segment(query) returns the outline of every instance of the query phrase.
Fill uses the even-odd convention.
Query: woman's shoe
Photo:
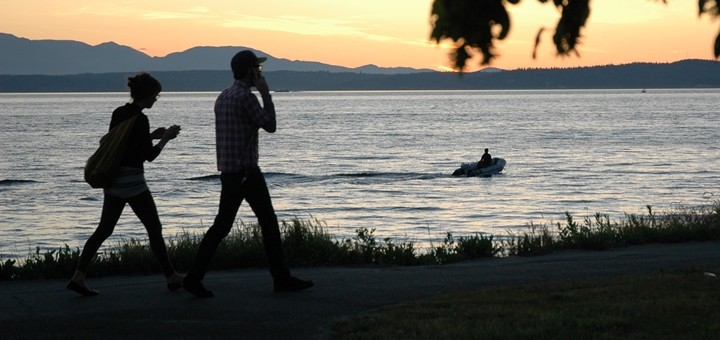
[[[184,275],[177,274],[173,274],[172,276],[168,278],[167,286],[168,290],[173,291],[175,291],[181,288],[184,277]]]
[[[71,280],[67,284],[66,288],[74,291],[84,296],[95,296],[99,295],[99,291],[90,289],[75,282]]]

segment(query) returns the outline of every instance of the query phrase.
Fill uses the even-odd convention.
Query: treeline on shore
[[[325,72],[266,71],[265,75],[274,90],[291,91],[352,91],[375,90],[471,90],[558,89],[707,88],[720,88],[720,62],[708,60],[685,60],[669,64],[639,63],[590,67],[538,69],[523,69],[495,72],[478,72],[461,74],[444,72],[422,72],[406,74],[378,74]],[[59,75],[0,75],[0,92],[8,93],[47,92],[125,92],[126,77],[131,73],[99,73],[93,74]],[[227,87],[232,81],[231,73],[227,70],[215,71],[169,71],[151,72],[162,82],[164,91],[219,91]]]
[[[525,232],[500,238],[484,234],[455,237],[449,232],[440,244],[432,244],[428,249],[419,249],[413,242],[388,239],[377,240],[373,229],[359,228],[353,238],[339,240],[326,232],[324,223],[319,220],[299,220],[283,221],[281,227],[284,251],[290,266],[421,265],[437,265],[475,259],[511,256],[535,256],[566,249],[582,249],[603,250],[641,244],[720,240],[720,201],[712,205],[694,208],[678,208],[670,212],[655,214],[649,205],[647,215],[627,215],[623,220],[613,221],[606,215],[598,213],[577,222],[568,212],[564,223],[538,225],[530,224]],[[81,252],[79,248],[73,249],[66,245],[60,249],[43,252],[38,248],[24,260],[0,260],[0,280],[14,280],[67,278],[73,273]],[[90,271],[90,276],[132,275],[158,273],[160,270],[146,240],[131,240],[96,255]],[[211,268],[215,270],[262,267],[267,265],[259,226],[239,224],[223,242],[212,260]],[[184,233],[169,240],[168,250],[175,267],[181,271],[189,268],[203,235]]]

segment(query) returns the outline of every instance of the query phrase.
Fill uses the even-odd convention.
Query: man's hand
[[[262,94],[268,94],[270,90],[269,91],[269,86],[261,71],[257,70],[253,70],[253,77],[254,84],[257,90]]]

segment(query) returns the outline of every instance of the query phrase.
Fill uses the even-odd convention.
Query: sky
[[[274,0],[252,1],[210,0],[200,1],[178,0],[30,0],[0,0],[0,32],[30,39],[75,40],[94,45],[110,41],[134,48],[152,56],[164,56],[170,53],[183,51],[195,46],[246,46],[279,58],[318,62],[349,67],[373,64],[384,67],[408,67],[444,70],[451,64],[449,57],[450,43],[438,45],[429,40],[431,0]],[[490,66],[505,69],[589,66],[638,62],[670,62],[690,58],[713,59],[712,45],[720,27],[708,17],[697,17],[697,0],[670,0],[665,6],[660,0],[597,0],[591,2],[592,13],[583,35],[579,49],[580,56],[558,57],[551,42],[551,30],[545,34],[536,59],[531,58],[535,36],[541,27],[554,28],[560,13],[551,3],[543,4],[536,0],[524,0],[518,5],[507,4],[511,18],[511,31],[506,39],[497,43],[495,51],[499,56]],[[469,71],[484,68],[476,58],[468,63]]]

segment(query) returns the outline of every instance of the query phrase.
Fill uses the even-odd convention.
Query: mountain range
[[[381,74],[404,74],[431,70],[409,68],[384,68],[373,65],[367,65],[356,68],[350,68],[309,61],[297,61],[274,57],[261,51],[241,46],[207,47],[194,47],[184,51],[170,54],[164,57],[153,57],[130,47],[108,42],[93,46],[82,42],[67,40],[31,40],[0,32],[0,75],[67,75],[89,73],[135,72],[139,70],[162,71],[228,70],[230,60],[234,54],[243,49],[253,50],[257,55],[267,57],[265,64],[267,70],[275,70],[309,72],[318,71]]]
[[[683,60],[671,63],[640,63],[568,68],[502,70],[491,68],[476,72],[461,74],[409,68],[383,68],[372,65],[355,68],[349,68],[308,61],[296,61],[274,57],[256,49],[258,55],[267,57],[264,73],[273,89],[291,91],[410,90],[547,89],[689,88],[720,88],[720,62],[713,60]],[[229,68],[229,61],[236,51],[246,48],[239,46],[213,47],[197,47],[162,57],[152,57],[129,47],[110,42],[92,46],[78,41],[30,40],[0,33],[0,92],[125,92],[125,78],[140,70],[149,71],[161,81],[165,91],[220,91],[233,81]]]

